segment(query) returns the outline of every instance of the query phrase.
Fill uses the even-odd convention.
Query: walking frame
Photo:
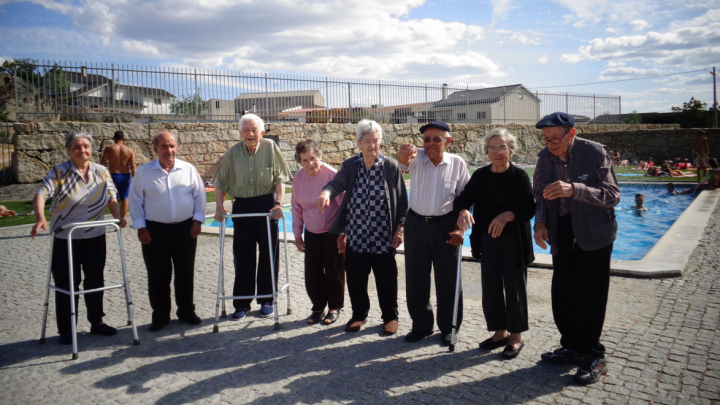
[[[449,347],[450,352],[455,352],[455,345],[457,342],[457,323],[458,307],[461,284],[461,274],[462,252],[462,246],[459,246],[456,276],[455,297],[454,302],[453,319],[452,326],[451,341]]]
[[[128,281],[127,270],[122,240],[121,230],[119,226],[120,220],[104,220],[100,221],[70,223],[56,229],[55,234],[65,229],[69,229],[67,241],[69,268],[69,290],[62,289],[51,284],[51,274],[53,247],[55,238],[51,234],[50,255],[50,262],[48,266],[48,273],[47,278],[43,320],[40,340],[38,344],[44,344],[49,303],[49,294],[51,289],[64,294],[70,295],[71,321],[73,360],[78,358],[76,322],[77,315],[75,305],[75,296],[119,288],[124,288],[126,301],[128,320],[127,325],[132,327],[134,341],[134,345],[139,345],[139,340],[135,321],[130,289]],[[109,226],[114,227],[117,232],[122,268],[123,284],[109,286],[88,290],[74,291],[73,263],[72,242],[72,235],[75,230]]]
[[[284,213],[282,217],[283,228],[285,231],[283,237],[284,244],[286,279],[286,284],[278,289],[276,284],[270,219],[275,214],[271,213],[248,213],[246,214],[225,214],[221,215],[220,230],[220,252],[217,296],[216,301],[215,322],[213,332],[215,333],[219,332],[220,302],[222,302],[222,318],[226,318],[227,314],[225,304],[225,300],[268,298],[273,297],[273,302],[275,325],[275,330],[279,330],[280,328],[277,304],[277,298],[283,290],[287,290],[287,315],[292,314],[290,294],[287,236],[287,230]],[[270,267],[272,288],[272,294],[244,296],[226,296],[224,282],[224,246],[226,230],[226,220],[234,218],[247,218],[250,217],[266,217],[270,263]],[[239,228],[234,231],[239,232]]]

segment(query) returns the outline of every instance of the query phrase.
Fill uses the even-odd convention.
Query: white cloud
[[[620,79],[635,78],[661,75],[669,72],[657,69],[645,69],[630,67],[618,67],[616,68],[610,68],[606,69],[600,73],[600,80],[613,79]]]
[[[511,0],[490,0],[491,5],[493,9],[493,23],[500,19],[504,17],[510,7]]]
[[[720,10],[710,10],[702,16],[689,21],[684,21],[671,25],[665,32],[651,31],[645,34],[605,38],[598,38],[591,40],[587,46],[581,46],[576,54],[563,54],[561,60],[567,63],[575,63],[585,60],[607,60],[622,61],[637,60],[662,66],[675,66],[684,68],[697,67],[717,61],[720,56],[720,16]]]
[[[538,63],[543,64],[544,64],[548,62],[548,60],[547,56],[543,56],[538,59]]]
[[[649,25],[646,21],[638,19],[639,20],[634,20],[629,23],[633,26],[633,31],[641,31],[648,27]]]
[[[132,40],[126,40],[121,42],[121,46],[124,51],[129,54],[139,54],[144,56],[155,57],[160,57],[161,55],[157,48],[155,46],[140,41]]]
[[[607,27],[606,29],[605,27],[605,31],[611,33],[616,33],[619,31],[616,29],[611,27]]]
[[[625,66],[625,64],[624,62],[616,61],[608,61],[607,66],[610,67],[618,67]]]

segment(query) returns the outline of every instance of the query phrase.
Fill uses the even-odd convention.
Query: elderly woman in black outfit
[[[517,147],[516,138],[504,128],[495,128],[484,137],[485,152],[489,155],[491,164],[474,172],[469,182],[454,203],[454,207],[459,213],[457,226],[465,231],[472,225],[471,243],[474,255],[481,254],[482,305],[488,329],[495,334],[480,344],[481,350],[490,350],[504,346],[503,357],[511,359],[517,356],[524,346],[521,333],[528,330],[527,297],[526,287],[527,267],[534,259],[530,221],[535,212],[535,203],[529,178],[526,172],[509,162]],[[474,206],[474,215],[468,210]]]

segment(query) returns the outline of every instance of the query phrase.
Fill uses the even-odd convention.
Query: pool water
[[[623,260],[638,260],[642,259],[682,213],[693,200],[694,195],[677,195],[667,193],[665,184],[621,184],[621,200],[616,209],[616,214],[619,228],[617,238],[614,244],[612,258]],[[637,193],[644,194],[647,210],[641,213],[629,207],[635,205],[634,198]],[[292,212],[288,206],[284,210],[288,231],[292,234]],[[550,254],[549,246],[546,251],[533,243],[535,254]],[[470,248],[469,236],[470,231],[466,231],[463,246]],[[217,227],[218,223],[213,219],[207,219],[206,225]],[[279,221],[279,230],[283,231],[282,221]],[[233,227],[232,221],[227,222],[229,228]]]

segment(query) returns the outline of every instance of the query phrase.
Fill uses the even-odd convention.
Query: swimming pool
[[[664,184],[620,184],[621,192],[621,201],[616,208],[616,214],[619,228],[617,238],[614,244],[612,258],[622,260],[641,260],[690,204],[693,199],[693,195],[680,195],[668,194]],[[639,193],[644,194],[647,211],[640,213],[630,208],[634,204],[634,196]],[[288,206],[284,210],[289,236],[292,237],[292,212]],[[536,254],[550,254],[549,249],[545,250],[534,244],[534,250]],[[463,246],[470,248],[469,235],[470,231],[466,232]],[[207,219],[206,225],[217,227],[219,223],[212,219]],[[228,221],[228,229],[233,227],[232,221]],[[281,220],[279,222],[280,231],[284,231]]]

